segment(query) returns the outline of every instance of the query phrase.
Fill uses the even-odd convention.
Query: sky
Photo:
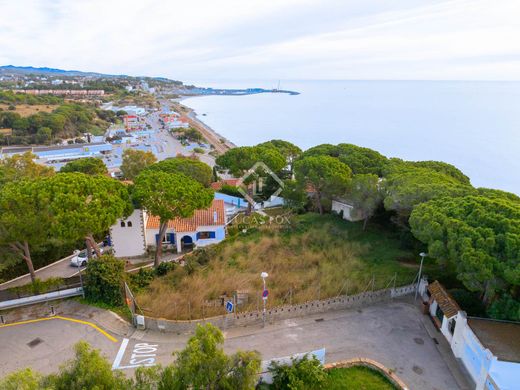
[[[162,76],[185,81],[207,79],[335,79],[520,80],[520,0],[233,0],[124,0],[0,0],[0,65],[40,66],[118,74]]]

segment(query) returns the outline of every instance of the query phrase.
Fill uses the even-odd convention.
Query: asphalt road
[[[422,323],[424,317],[416,306],[404,301],[395,301],[370,306],[362,309],[343,310],[287,320],[263,328],[259,327],[234,328],[225,332],[225,351],[232,352],[239,350],[259,350],[264,360],[322,348],[326,348],[326,361],[330,362],[357,357],[367,357],[375,360],[394,370],[412,389],[437,390],[450,390],[459,388],[444,359]],[[171,353],[184,348],[189,335],[130,330],[125,336],[105,313],[95,313],[91,307],[83,314],[81,308],[74,308],[76,316],[86,316],[88,321],[105,324],[102,329],[114,329],[109,334],[116,338],[116,343],[88,325],[61,320],[57,320],[29,323],[0,328],[0,344],[2,348],[0,359],[0,375],[27,366],[46,372],[55,371],[63,361],[70,358],[73,345],[80,339],[84,339],[103,352],[116,369],[120,369],[129,375],[140,365],[169,364],[172,360]],[[31,342],[38,338],[42,341],[31,347]]]
[[[63,278],[67,278],[76,275],[78,272],[78,268],[71,266],[70,261],[74,255],[70,255],[47,266],[41,268],[35,271],[37,278],[43,281],[53,278],[58,277]],[[4,283],[0,285],[0,290],[4,290],[10,288],[25,285],[31,282],[30,276],[31,275],[27,274],[20,277]],[[81,267],[81,271],[85,269],[85,267]]]

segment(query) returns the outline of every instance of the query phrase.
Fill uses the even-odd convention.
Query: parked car
[[[87,250],[83,250],[81,251],[75,251],[75,256],[72,257],[70,262],[71,266],[78,267],[83,267],[87,265],[88,259]],[[92,250],[92,258],[96,258],[97,256],[95,250]],[[104,248],[100,248],[101,253],[104,253]]]

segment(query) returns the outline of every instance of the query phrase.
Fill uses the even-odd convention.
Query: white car
[[[86,266],[88,261],[87,250],[83,250],[81,251],[75,251],[75,256],[72,257],[70,262],[71,266],[78,267],[82,267]],[[92,258],[96,258],[97,256],[95,250],[92,250]],[[103,253],[103,248],[100,248],[101,253]]]

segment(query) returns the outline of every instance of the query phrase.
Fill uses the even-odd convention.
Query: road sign
[[[232,313],[233,311],[234,305],[232,301],[227,301],[225,306],[228,313]]]
[[[264,291],[263,289],[262,297],[265,299],[267,299],[269,293],[267,289],[265,289]]]

